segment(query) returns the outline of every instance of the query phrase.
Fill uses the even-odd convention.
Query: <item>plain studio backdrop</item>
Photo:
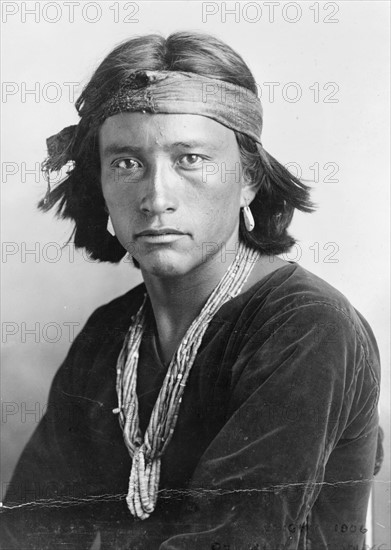
[[[3,39],[2,156],[2,389],[2,491],[3,495],[18,457],[45,410],[50,384],[71,343],[93,310],[140,282],[140,274],[128,260],[116,265],[94,263],[67,243],[72,228],[70,224],[38,212],[35,205],[45,192],[46,184],[38,169],[46,154],[45,138],[78,121],[73,103],[96,66],[115,45],[124,40],[149,33],[167,34],[182,30],[212,33],[238,51],[253,71],[264,106],[264,148],[306,180],[312,180],[313,199],[319,207],[314,215],[296,214],[291,229],[299,244],[284,258],[296,261],[338,288],[366,318],[376,334],[382,361],[381,423],[386,433],[384,465],[374,484],[373,542],[388,548],[389,455],[389,305],[388,264],[389,236],[388,215],[389,193],[388,80],[389,2],[110,2],[1,2]]]

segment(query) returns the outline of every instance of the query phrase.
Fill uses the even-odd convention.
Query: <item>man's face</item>
[[[246,204],[242,195],[244,190],[241,174],[239,149],[233,131],[210,119],[199,115],[147,114],[137,112],[117,114],[106,119],[101,128],[99,136],[102,190],[119,241],[139,263],[142,270],[159,277],[184,275],[213,257],[212,252],[217,252],[217,246],[226,245],[228,251],[237,245],[240,207]],[[232,261],[232,253],[227,257]]]

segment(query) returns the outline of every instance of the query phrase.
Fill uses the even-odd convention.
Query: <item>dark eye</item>
[[[126,170],[132,170],[140,166],[138,162],[133,159],[123,159],[116,161],[113,166]]]
[[[181,157],[180,162],[183,166],[188,166],[188,167],[192,166],[196,166],[202,162],[204,158],[199,155],[195,154],[186,154]]]

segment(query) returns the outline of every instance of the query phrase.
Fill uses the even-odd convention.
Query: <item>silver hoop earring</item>
[[[244,221],[246,229],[250,232],[254,229],[255,225],[255,223],[250,207],[246,205],[243,209],[243,213]]]
[[[115,236],[115,232],[110,215],[108,216],[107,227],[107,231],[113,236]]]

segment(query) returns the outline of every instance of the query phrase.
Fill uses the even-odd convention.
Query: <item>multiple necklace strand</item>
[[[141,519],[147,519],[155,509],[159,485],[161,458],[173,435],[185,386],[204,334],[212,318],[223,304],[239,294],[259,256],[259,252],[255,251],[240,242],[236,257],[210,296],[202,310],[186,332],[170,363],[159,394],[153,409],[148,427],[143,438],[139,427],[138,400],[136,392],[138,362],[140,345],[147,322],[146,306],[147,294],[140,308],[133,318],[117,362],[117,382],[118,408],[112,411],[119,414],[119,420],[123,433],[125,443],[132,460],[132,464],[126,501],[132,515]]]

